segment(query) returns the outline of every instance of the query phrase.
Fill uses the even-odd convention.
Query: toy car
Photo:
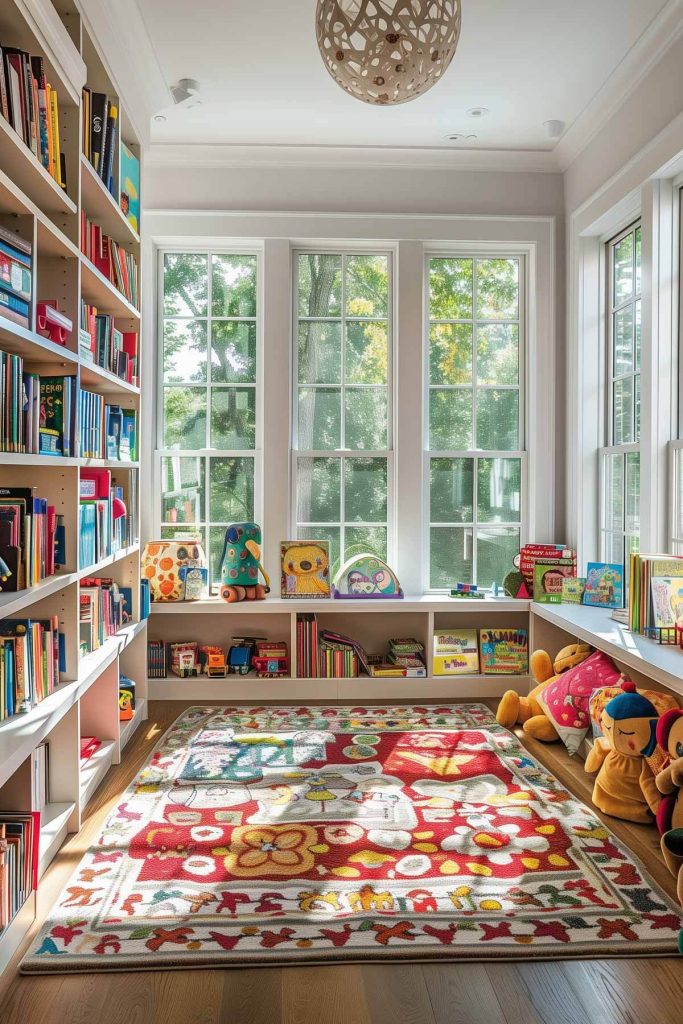
[[[225,677],[227,674],[227,668],[225,651],[221,647],[212,645],[202,646],[200,655],[203,671],[209,677]]]
[[[286,643],[270,642],[256,644],[256,652],[252,659],[252,664],[260,678],[267,678],[285,676],[289,671],[289,665],[288,648]]]

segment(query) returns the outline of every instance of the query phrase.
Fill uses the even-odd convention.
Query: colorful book
[[[124,214],[135,231],[139,232],[140,210],[140,162],[125,143],[121,140],[120,171],[121,183],[120,206]]]
[[[661,629],[672,628],[683,621],[683,577],[667,576],[651,577],[652,615],[654,626]]]
[[[537,558],[534,563],[534,573],[533,592],[534,600],[539,603],[558,604],[562,603],[562,590],[564,580],[576,576],[576,563],[574,559],[570,558]]]
[[[435,633],[433,651],[433,671],[435,676],[467,674],[478,674],[480,670],[478,634],[476,629],[462,629]]]
[[[528,652],[528,633],[527,629],[506,628],[480,629],[481,670],[485,674],[508,674],[512,675],[525,674],[529,671]]]
[[[623,578],[623,566],[615,563],[599,563],[589,562],[587,567],[586,582],[583,599],[583,605],[611,608],[622,608],[624,601]]]
[[[586,581],[586,577],[565,577],[562,582],[562,604],[582,604]]]

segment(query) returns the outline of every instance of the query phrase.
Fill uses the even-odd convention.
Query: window
[[[348,556],[368,550],[386,559],[390,550],[392,465],[391,336],[391,259],[386,253],[301,252],[295,256],[295,346],[293,450],[294,520],[298,537],[329,540],[333,570]]]
[[[428,288],[427,429],[428,440],[429,590],[448,589],[458,580],[489,588],[493,582],[502,583],[521,544],[524,462],[522,370],[523,360],[523,308],[522,263],[520,257],[480,256],[432,256],[427,261]]]
[[[199,535],[210,558],[212,587],[219,583],[219,561],[226,526],[232,522],[253,520],[257,511],[258,407],[258,338],[257,297],[258,260],[255,254],[191,252],[167,252],[162,255],[163,336],[161,346],[159,450],[161,537]]]
[[[639,548],[640,517],[640,398],[641,298],[641,227],[636,223],[607,243],[607,284],[606,321],[607,357],[606,446],[603,450],[602,465],[602,488],[601,557],[606,561],[623,564],[628,572],[628,555]]]

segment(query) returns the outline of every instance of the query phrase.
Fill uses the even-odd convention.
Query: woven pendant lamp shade
[[[319,49],[329,73],[343,89],[356,98],[370,104],[387,105],[404,103],[426,92],[438,81],[450,64],[458,43],[461,20],[461,0],[318,0],[316,29]]]

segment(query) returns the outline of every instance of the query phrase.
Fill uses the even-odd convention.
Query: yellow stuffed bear
[[[554,742],[560,738],[557,731],[543,710],[538,700],[539,695],[562,673],[582,663],[591,653],[592,649],[588,644],[574,643],[563,648],[552,662],[548,653],[542,650],[535,651],[530,657],[530,668],[532,676],[537,684],[526,697],[513,690],[507,691],[502,697],[497,710],[496,717],[498,723],[507,728],[511,728],[520,723],[526,733],[536,739],[545,742]]]

